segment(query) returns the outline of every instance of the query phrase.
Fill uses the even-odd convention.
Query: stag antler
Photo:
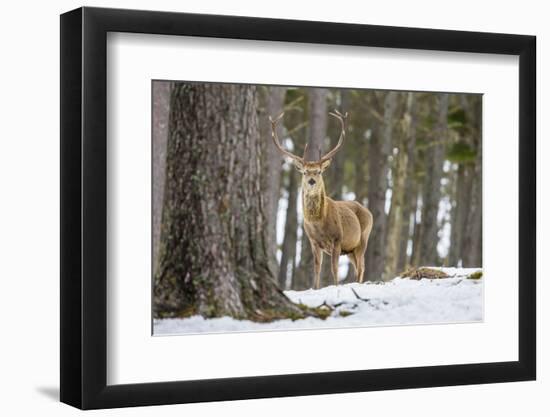
[[[341,125],[341,132],[338,143],[332,150],[320,158],[320,161],[323,162],[332,158],[342,145],[345,135],[345,121],[348,116],[347,111],[343,116],[338,110],[334,110],[334,112],[329,112],[330,115],[336,118],[340,121]]]
[[[304,164],[306,154],[308,145],[307,142],[304,147],[304,153],[303,158],[295,155],[283,148],[278,138],[276,126],[278,122],[282,119],[284,112],[274,119],[270,115],[269,117],[272,127],[272,138],[274,143],[281,152],[285,155],[302,164]],[[319,148],[319,153],[320,157],[319,162],[323,162],[332,158],[342,145],[345,135],[345,121],[349,113],[341,114],[338,110],[334,110],[334,112],[329,112],[330,115],[336,118],[340,121],[342,130],[337,145],[329,152],[323,156],[322,156]]]
[[[284,112],[274,119],[270,116],[269,117],[272,127],[272,138],[274,143],[281,152],[285,155],[302,164],[304,163],[304,158],[298,157],[300,156],[295,155],[283,148],[278,139],[276,126],[279,121],[283,116]],[[304,156],[307,149],[307,142],[304,149]]]

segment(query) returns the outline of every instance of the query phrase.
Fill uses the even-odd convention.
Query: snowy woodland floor
[[[469,279],[470,274],[481,269],[449,268],[437,268],[448,274],[450,278],[434,279],[421,279],[397,278],[384,283],[356,283],[322,288],[318,290],[292,291],[284,292],[292,301],[310,306],[327,308],[332,313],[325,320],[312,317],[300,320],[280,320],[268,323],[259,323],[227,317],[211,319],[205,319],[199,316],[182,319],[166,319],[154,320],[154,335],[161,335],[278,330],[354,327],[386,325],[427,324],[483,321],[483,279]]]

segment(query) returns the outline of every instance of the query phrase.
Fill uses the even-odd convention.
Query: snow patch
[[[311,317],[299,320],[279,320],[268,323],[258,323],[246,320],[238,320],[228,317],[208,319],[198,316],[182,319],[154,319],[154,335],[166,335],[208,333],[332,328],[392,325],[432,324],[478,322],[483,320],[483,278],[475,280],[466,278],[480,268],[437,268],[447,273],[451,278],[411,280],[398,277],[384,283],[367,282],[362,284],[356,283],[325,287],[318,290],[311,289],[303,291],[285,291],[286,295],[294,302],[317,308],[324,308],[331,313],[325,320]]]

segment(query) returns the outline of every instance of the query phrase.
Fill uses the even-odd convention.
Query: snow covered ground
[[[311,317],[300,320],[280,320],[269,323],[259,323],[227,317],[211,319],[205,319],[199,316],[182,319],[166,319],[154,320],[154,335],[163,335],[278,330],[355,327],[387,325],[430,324],[474,322],[483,320],[483,279],[467,279],[470,274],[481,269],[447,268],[439,268],[451,277],[440,279],[424,279],[418,280],[399,278],[383,283],[356,283],[322,288],[318,290],[292,291],[284,292],[292,301],[312,307],[322,307],[330,311],[330,316],[324,320]]]

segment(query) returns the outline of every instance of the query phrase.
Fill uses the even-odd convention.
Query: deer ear
[[[323,161],[321,164],[321,170],[323,171],[330,166],[331,160],[329,159],[330,160]]]

